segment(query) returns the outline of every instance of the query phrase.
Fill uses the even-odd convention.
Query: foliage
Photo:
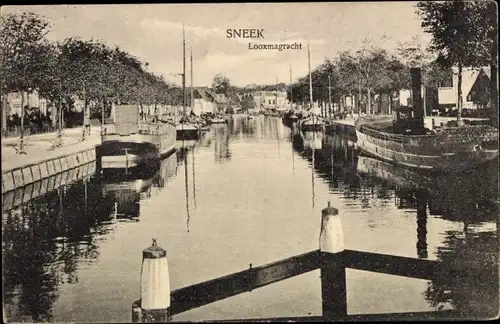
[[[492,14],[495,7],[493,2],[485,1],[448,1],[434,2],[422,1],[417,4],[417,12],[422,19],[422,26],[424,30],[432,35],[433,37],[430,49],[440,55],[441,62],[449,66],[458,65],[474,67],[479,67],[489,63],[490,52],[494,37],[496,23],[495,18]]]
[[[113,48],[99,41],[69,38],[57,43],[47,41],[46,36],[49,31],[49,25],[44,17],[29,12],[20,14],[8,14],[2,16],[2,30],[0,36],[2,91],[29,91],[38,90],[39,94],[53,102],[64,102],[68,110],[76,99],[97,103],[102,106],[109,102],[145,104],[172,103],[172,96],[169,90],[170,86],[164,79],[147,71],[147,63],[142,63],[135,57],[117,47]]]
[[[498,114],[497,97],[497,79],[496,75],[498,67],[497,50],[497,38],[498,24],[496,14],[496,4],[491,1],[450,1],[434,2],[420,1],[416,6],[417,12],[422,19],[422,26],[424,30],[432,35],[431,50],[439,55],[438,62],[445,67],[458,66],[458,104],[459,118],[461,113],[461,75],[462,67],[481,67],[487,65],[491,66],[491,78],[490,89],[493,114]]]
[[[217,74],[214,78],[212,84],[212,89],[218,94],[222,94],[227,95],[231,85],[230,86],[230,81],[227,77],[222,74]]]
[[[2,28],[0,34],[0,42],[2,85],[2,91],[27,91],[31,88],[35,88],[42,77],[46,69],[45,58],[46,51],[50,48],[50,43],[44,38],[48,32],[49,24],[44,18],[29,12],[24,12],[18,15],[11,14],[1,15]]]

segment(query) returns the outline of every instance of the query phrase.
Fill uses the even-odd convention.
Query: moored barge
[[[167,121],[154,120],[150,121],[142,121],[139,117],[139,107],[135,105],[121,105],[116,107],[115,112],[115,123],[106,125],[102,134],[101,157],[101,165],[103,169],[116,169],[137,167],[142,164],[148,164],[161,158],[173,152],[176,148],[176,128],[174,123]]]
[[[458,127],[444,127],[433,130],[422,129],[416,132],[411,129],[411,117],[406,124],[398,112],[395,121],[393,116],[374,116],[360,117],[355,124],[358,146],[362,152],[386,161],[411,168],[443,172],[457,172],[466,170],[498,157],[498,130],[488,125],[466,125]]]

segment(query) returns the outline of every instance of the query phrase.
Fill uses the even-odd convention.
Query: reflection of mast
[[[188,184],[188,177],[187,158],[187,151],[185,151],[184,157],[184,161],[185,179],[185,190],[186,202],[187,222],[187,232],[189,232],[189,223],[190,219],[189,204]]]
[[[85,212],[87,209],[87,204],[88,196],[87,185],[88,179],[86,176],[84,179],[84,191],[85,207]]]
[[[278,153],[280,153],[280,144],[279,131],[278,127],[279,129],[278,119],[275,119],[276,130],[276,134],[278,147]]]
[[[417,243],[416,248],[417,246],[417,254],[419,258],[428,258],[427,243],[427,220],[426,205],[426,201],[421,193],[416,192],[417,204]]]

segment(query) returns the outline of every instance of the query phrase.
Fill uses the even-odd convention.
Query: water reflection
[[[75,297],[66,291],[78,291],[79,301],[93,306],[103,321],[125,321],[129,319],[130,301],[137,297],[137,280],[136,256],[129,256],[132,244],[145,238],[149,241],[152,228],[165,235],[164,247],[179,251],[172,270],[174,280],[180,287],[241,270],[241,265],[266,263],[316,248],[317,227],[306,214],[317,216],[317,210],[310,211],[310,189],[313,203],[317,207],[317,199],[333,198],[346,213],[346,230],[359,249],[384,253],[384,248],[400,255],[439,260],[450,271],[427,283],[416,280],[398,278],[386,279],[383,287],[370,284],[371,277],[362,272],[347,285],[363,287],[357,291],[350,290],[350,306],[361,313],[372,312],[371,300],[361,304],[369,289],[381,289],[374,294],[382,295],[396,287],[406,287],[388,301],[380,300],[380,308],[390,308],[396,299],[403,300],[393,311],[407,311],[405,303],[417,300],[433,308],[455,307],[465,316],[484,316],[494,311],[498,305],[497,236],[494,229],[497,214],[498,178],[494,166],[467,177],[448,178],[416,173],[358,155],[350,138],[320,133],[303,134],[295,128],[284,127],[278,117],[233,118],[229,124],[214,127],[197,141],[178,143],[178,151],[162,163],[160,168],[137,175],[92,177],[28,201],[21,195],[12,198],[14,207],[3,211],[4,299],[9,320],[50,321],[84,321],[93,317],[85,313],[88,309],[64,309]],[[238,310],[240,303],[248,303],[249,293],[209,308],[184,314],[187,320],[212,319],[222,313],[234,318],[246,317],[247,309]],[[297,277],[290,281],[293,298],[309,310],[317,303],[310,280]],[[281,290],[270,286],[260,297],[267,306],[254,308],[256,312],[268,312],[272,302],[281,300]],[[272,306],[276,314],[286,316],[295,303],[290,301]],[[99,303],[91,303],[105,281],[106,291],[121,292],[113,296],[104,296]],[[120,268],[125,280],[110,280],[100,269],[110,270]],[[168,209],[169,218],[159,217],[157,210]],[[452,271],[457,265],[466,272],[455,275]],[[56,181],[54,177],[45,187],[54,188]],[[102,245],[111,232],[114,240]],[[85,268],[90,263],[94,265],[92,272]],[[115,252],[125,256],[116,261]],[[275,218],[287,219],[286,226]],[[169,182],[178,170],[179,178]],[[269,217],[269,209],[277,216]],[[134,242],[128,242],[132,232]]]
[[[93,262],[100,256],[95,237],[107,234],[105,223],[110,221],[109,215],[112,207],[106,199],[102,198],[99,191],[100,181],[95,177],[50,192],[30,201],[26,204],[3,213],[3,275],[5,308],[9,321],[18,321],[27,318],[35,322],[52,321],[52,305],[57,298],[60,284],[78,282],[77,269],[79,263]]]
[[[292,130],[292,140],[294,149],[307,161],[313,161],[313,166],[318,176],[328,181],[333,192],[342,194],[345,199],[359,200],[361,208],[378,208],[373,211],[380,211],[384,205],[393,204],[398,208],[415,215],[416,235],[416,250],[418,258],[428,258],[428,216],[463,224],[463,231],[449,230],[443,231],[444,239],[432,256],[451,269],[429,283],[425,296],[432,308],[439,309],[451,306],[460,312],[463,317],[490,317],[498,313],[498,238],[495,231],[498,209],[498,173],[495,161],[479,171],[453,177],[416,172],[364,156],[358,156],[349,138],[338,135],[328,135],[323,137],[321,147],[315,135],[301,134]],[[453,275],[452,268],[466,270],[458,275]]]
[[[64,284],[74,285],[79,281],[78,270],[82,264],[97,262],[99,257],[99,241],[104,240],[116,221],[138,221],[140,210],[139,200],[147,197],[140,193],[151,193],[151,187],[163,187],[168,179],[174,175],[177,165],[175,154],[161,162],[159,169],[144,170],[123,175],[108,173],[102,176],[86,177],[81,181],[68,185],[64,185],[15,208],[3,211],[2,223],[3,227],[3,266],[4,300],[6,315],[10,322],[21,321],[46,322],[53,321],[52,307],[59,295],[60,286]]]
[[[445,270],[443,274],[431,282],[426,290],[425,295],[430,304],[438,309],[450,304],[459,311],[462,317],[478,319],[491,318],[498,315],[498,294],[499,290],[498,281],[498,239],[494,232],[470,232],[446,231],[444,245],[438,249],[437,254],[438,259],[444,266],[450,266],[449,272]],[[459,273],[454,272],[452,267],[461,269]]]
[[[177,159],[184,167],[184,184],[185,198],[186,220],[186,230],[189,234],[190,230],[191,211],[190,208],[190,198],[189,187],[188,156],[191,156],[191,161],[192,187],[193,202],[196,212],[196,177],[195,158],[196,146],[198,145],[198,141],[183,141],[177,143],[178,150],[177,155]],[[222,125],[225,127],[227,125]]]
[[[218,163],[222,163],[227,161],[231,159],[231,154],[229,144],[230,133],[229,130],[230,125],[222,124],[215,124],[211,126],[211,132],[213,132],[214,150],[215,161]]]

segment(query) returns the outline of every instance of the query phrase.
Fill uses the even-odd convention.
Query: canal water
[[[2,212],[4,308],[9,321],[106,322],[127,322],[131,320],[131,304],[140,297],[140,274],[142,250],[150,246],[152,237],[168,252],[171,288],[176,289],[247,269],[250,263],[257,266],[318,249],[321,211],[329,202],[339,210],[345,237],[346,248],[399,256],[437,260],[450,267],[454,264],[469,270],[458,276],[445,273],[432,281],[414,279],[347,269],[348,314],[361,314],[429,311],[455,309],[465,316],[490,317],[498,312],[498,241],[496,224],[498,212],[498,176],[495,164],[460,176],[450,177],[415,173],[357,154],[351,140],[340,135],[304,134],[283,125],[279,118],[258,116],[251,118],[236,115],[228,125],[214,125],[198,142],[178,142],[178,151],[163,161],[160,166],[127,175],[90,175],[79,181],[38,196],[26,192],[20,204],[4,204]],[[173,321],[187,321],[321,315],[321,288],[318,270],[176,315]]]

